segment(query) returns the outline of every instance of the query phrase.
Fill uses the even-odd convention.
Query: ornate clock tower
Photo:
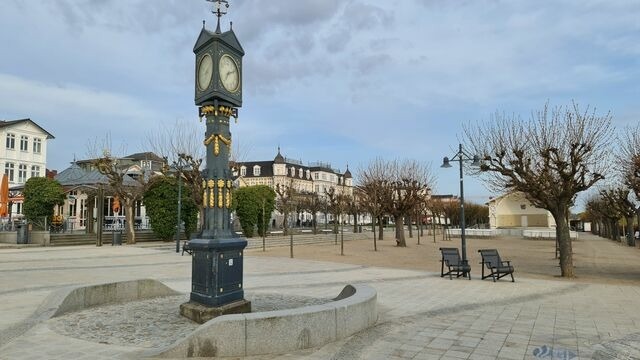
[[[193,50],[196,58],[195,66],[195,103],[199,108],[199,117],[205,119],[206,131],[203,144],[206,148],[206,168],[202,186],[205,215],[204,227],[200,238],[190,240],[189,245],[193,249],[192,260],[192,287],[189,302],[180,306],[181,314],[197,322],[202,323],[216,316],[233,313],[251,312],[250,302],[244,300],[243,281],[243,250],[248,242],[244,239],[236,236],[231,227],[230,217],[233,185],[229,165],[229,158],[231,147],[230,119],[238,117],[238,109],[242,104],[242,59],[244,52],[232,28],[224,33],[220,28],[220,19],[229,5],[227,0],[206,0],[215,4],[216,8],[213,12],[217,17],[217,28],[213,33],[203,26]]]

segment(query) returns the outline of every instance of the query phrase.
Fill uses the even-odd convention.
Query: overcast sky
[[[244,48],[244,101],[238,124],[232,124],[233,138],[248,152],[247,160],[270,160],[280,145],[285,156],[305,161],[325,161],[344,171],[347,164],[354,173],[375,157],[416,159],[431,163],[438,180],[436,192],[458,194],[457,170],[440,168],[442,157],[454,154],[464,122],[488,119],[494,111],[527,115],[547,102],[558,106],[572,101],[597,107],[599,113],[612,112],[616,127],[640,120],[640,1],[590,0],[561,1],[439,0],[230,0],[231,7],[223,20],[223,31],[232,26]],[[195,61],[192,49],[205,19],[210,30],[215,29],[215,18],[209,11],[212,5],[203,0],[4,0],[0,14],[0,120],[31,118],[55,136],[49,147],[48,168],[63,170],[75,158],[86,158],[89,143],[110,134],[113,143],[124,153],[147,151],[145,138],[177,122],[202,128],[193,102]],[[471,200],[484,201],[490,194],[477,179],[465,178],[465,193]]]

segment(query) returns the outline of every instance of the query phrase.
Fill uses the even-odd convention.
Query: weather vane
[[[212,13],[218,17],[217,22],[216,33],[221,33],[220,24],[220,18],[227,13],[226,9],[228,9],[229,5],[228,0],[205,0],[208,2],[215,3],[215,9],[211,10]]]

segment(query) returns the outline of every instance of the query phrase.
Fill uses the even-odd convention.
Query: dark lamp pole
[[[180,249],[180,242],[179,244],[180,237],[181,219],[181,215],[182,179],[182,172],[184,168],[183,160],[179,157],[177,163],[173,163],[176,169],[176,175],[178,178],[178,190],[177,213],[177,219],[176,242],[176,253],[179,253]]]
[[[459,162],[460,190],[460,212],[461,234],[462,259],[464,262],[468,262],[466,251],[465,221],[464,204],[464,196],[463,173],[463,162],[468,161],[472,161],[471,166],[480,166],[480,157],[477,155],[471,156],[464,152],[462,144],[459,144],[459,151],[450,158],[444,156],[443,161],[442,168],[448,168],[452,167],[450,163],[451,161],[455,161]]]

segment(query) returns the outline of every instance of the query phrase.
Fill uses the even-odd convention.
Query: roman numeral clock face
[[[221,56],[219,63],[219,74],[220,80],[225,89],[230,92],[235,92],[238,90],[240,83],[240,78],[238,66],[236,62],[232,57],[227,54]]]

